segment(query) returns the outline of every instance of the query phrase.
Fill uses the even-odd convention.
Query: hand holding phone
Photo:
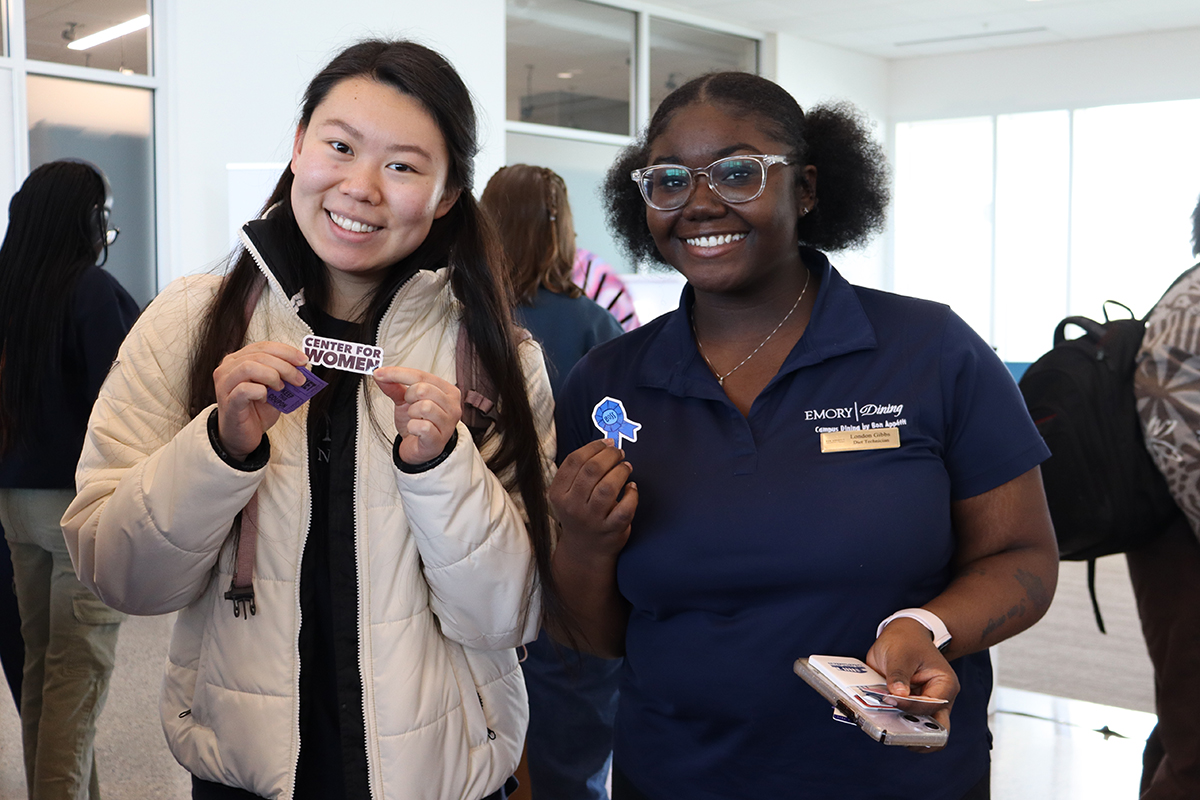
[[[947,743],[948,731],[931,717],[896,707],[895,702],[921,703],[933,710],[947,702],[943,699],[918,696],[904,698],[888,694],[886,679],[858,658],[813,655],[795,662],[793,671],[834,705],[835,719],[839,716],[856,725],[877,741],[887,745],[939,747]]]

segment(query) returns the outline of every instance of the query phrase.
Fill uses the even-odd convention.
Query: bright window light
[[[896,146],[893,289],[898,292],[949,304],[980,336],[992,341],[992,276],[993,122],[991,117],[897,124]]]
[[[128,21],[87,36],[67,44],[68,49],[77,50],[84,50],[146,28],[150,25],[150,14],[145,14]]]

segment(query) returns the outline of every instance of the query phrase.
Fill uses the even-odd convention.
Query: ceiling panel
[[[1200,27],[1200,0],[836,0],[754,0],[747,2],[700,0],[669,0],[662,4],[716,19],[727,19],[749,27],[790,34],[882,58],[899,58]]]

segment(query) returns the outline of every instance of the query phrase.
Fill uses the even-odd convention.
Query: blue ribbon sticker
[[[637,442],[637,431],[641,428],[641,424],[628,419],[622,401],[610,397],[606,397],[594,407],[592,418],[595,425],[606,437],[612,439],[617,447],[621,447],[621,437],[625,438],[632,442]]]

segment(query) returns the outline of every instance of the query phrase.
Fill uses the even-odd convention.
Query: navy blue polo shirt
[[[622,442],[641,494],[630,539],[618,562],[618,588],[631,605],[615,742],[615,763],[651,798],[810,797],[958,799],[985,775],[991,743],[985,716],[992,675],[986,651],[953,662],[963,688],[954,706],[949,746],[929,756],[879,744],[855,728],[832,721],[829,704],[791,671],[795,658],[815,654],[865,656],[881,620],[898,609],[921,605],[944,590],[952,576],[951,502],[989,491],[1035,467],[1049,455],[1007,370],[988,345],[946,306],[849,285],[815,250],[803,249],[803,259],[821,281],[808,329],[745,417],[730,402],[697,351],[686,314],[693,296],[686,286],[679,310],[590,351],[568,377],[558,406],[559,458],[603,434],[592,423],[592,411],[606,396],[622,401],[629,419],[641,425],[635,442]],[[820,434],[843,428],[898,427],[900,448],[821,454]]]

